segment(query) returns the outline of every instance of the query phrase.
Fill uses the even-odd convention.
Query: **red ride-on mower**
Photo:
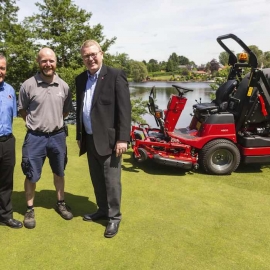
[[[160,164],[174,166],[189,170],[193,168],[197,169],[200,165],[207,173],[219,175],[230,174],[237,169],[240,163],[248,163],[270,164],[270,69],[259,69],[256,56],[242,40],[232,34],[217,37],[218,42],[229,54],[229,64],[231,68],[228,79],[216,92],[216,99],[210,103],[200,103],[193,106],[193,115],[189,127],[176,129],[175,127],[187,101],[185,93],[192,90],[173,85],[178,94],[171,95],[166,110],[159,109],[154,103],[155,87],[151,89],[148,106],[150,112],[155,118],[158,128],[151,128],[147,123],[132,127],[131,136],[134,159],[140,162],[150,159]],[[223,42],[224,39],[232,39],[238,43],[246,53],[241,53],[239,60]],[[250,73],[242,78],[242,68],[250,68]]]

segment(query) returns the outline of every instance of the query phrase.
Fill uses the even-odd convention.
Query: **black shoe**
[[[19,221],[12,218],[11,219],[5,220],[0,222],[1,225],[7,226],[11,228],[16,228],[14,229],[22,228],[23,226],[22,222]]]
[[[26,228],[31,229],[35,228],[36,224],[35,217],[34,209],[28,209],[25,214],[23,223]]]
[[[83,220],[86,221],[94,221],[102,219],[107,219],[107,216],[104,214],[100,212],[94,212],[96,213],[86,214],[84,215]]]
[[[117,223],[113,222],[109,222],[104,233],[104,236],[107,238],[111,238],[115,236],[118,232],[119,226],[119,222]]]

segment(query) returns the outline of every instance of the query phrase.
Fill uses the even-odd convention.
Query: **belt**
[[[59,129],[51,132],[47,132],[35,131],[30,129],[29,128],[27,132],[35,135],[48,136],[50,136],[55,135],[59,133],[64,132],[64,127],[63,127]]]
[[[4,142],[11,138],[12,138],[12,132],[11,134],[2,136],[0,136],[0,142]]]

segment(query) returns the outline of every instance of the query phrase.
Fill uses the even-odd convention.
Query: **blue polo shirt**
[[[0,136],[3,136],[8,135],[12,133],[12,126],[13,118],[17,116],[17,108],[15,91],[12,86],[8,84],[5,82],[1,82],[0,85]]]

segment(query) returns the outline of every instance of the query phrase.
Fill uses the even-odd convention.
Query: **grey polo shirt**
[[[26,122],[26,127],[31,130],[45,132],[51,132],[62,128],[64,123],[63,118],[63,113],[68,113],[72,108],[72,100],[71,93],[67,84],[57,75],[55,75],[53,82],[49,84],[43,81],[42,80],[38,72],[36,75],[30,78],[23,83],[20,89],[18,102],[19,101],[18,109],[20,110],[23,109],[27,111]]]

